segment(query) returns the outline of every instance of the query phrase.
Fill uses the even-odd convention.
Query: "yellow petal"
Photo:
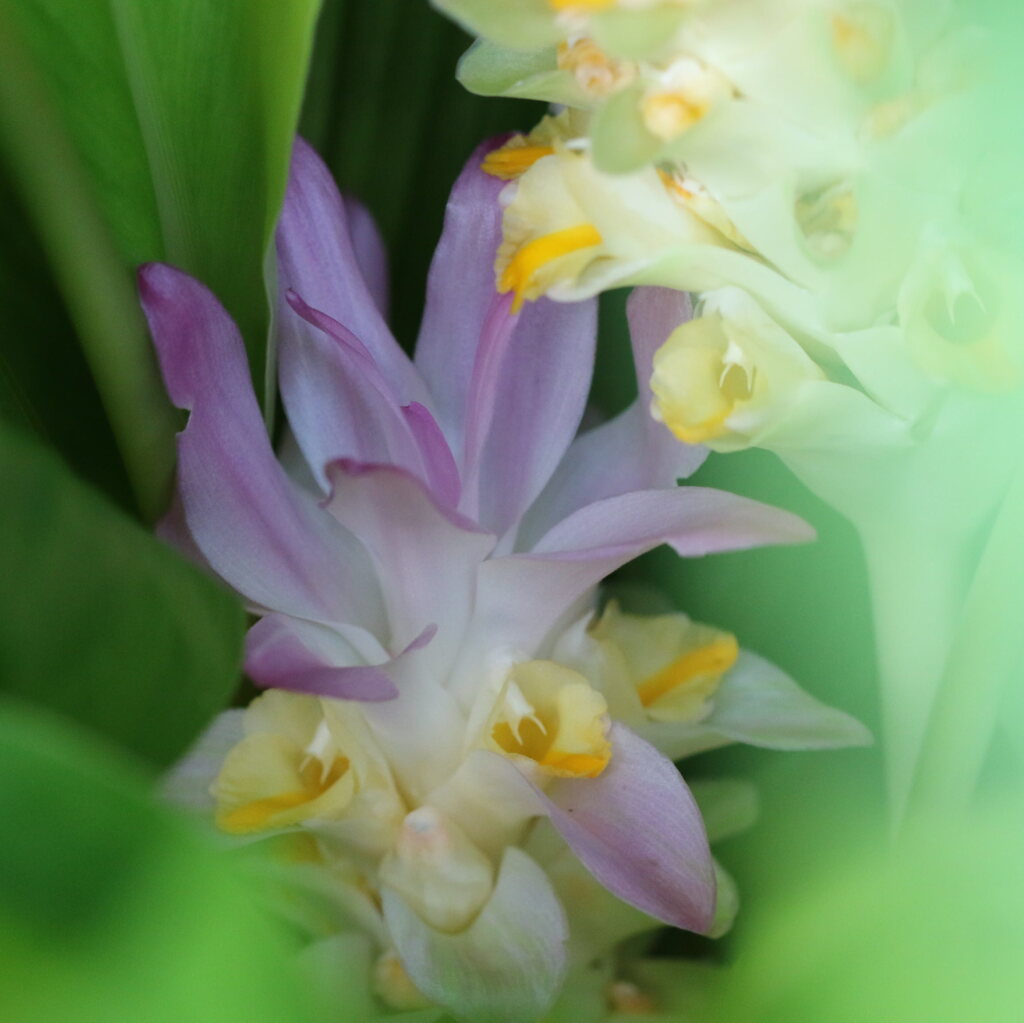
[[[532,661],[516,665],[510,675],[489,726],[489,738],[492,748],[509,756],[526,758],[539,766],[547,775],[563,777],[595,777],[603,771],[611,758],[611,746],[607,739],[607,701],[579,673],[551,661]]]
[[[638,694],[643,705],[648,707],[671,691],[700,681],[709,676],[718,678],[734,665],[738,656],[738,645],[734,635],[723,633],[713,641],[696,649],[688,650],[638,686]]]
[[[513,312],[520,309],[539,271],[561,257],[601,244],[603,238],[592,224],[581,224],[533,239],[520,247],[515,253],[502,273],[499,282],[499,289],[503,294],[512,290],[515,294]]]
[[[326,768],[318,761],[311,761],[304,749],[285,736],[271,733],[256,733],[245,738],[231,750],[213,787],[217,805],[216,823],[222,830],[239,834],[289,827],[311,818],[341,816],[353,797],[354,783],[347,758],[338,757]]]
[[[723,359],[727,348],[727,341],[716,319],[701,317],[678,328],[655,354],[651,387],[654,396],[653,413],[684,443],[702,443],[720,436],[725,432],[725,425],[736,404],[736,399],[723,385],[726,379]]]

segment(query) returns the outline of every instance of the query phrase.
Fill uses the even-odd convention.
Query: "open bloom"
[[[455,186],[433,266],[415,362],[405,357],[385,325],[380,243],[362,210],[339,196],[323,163],[300,141],[277,238],[279,273],[279,383],[291,430],[279,461],[263,429],[238,332],[204,286],[170,267],[153,264],[140,271],[142,298],[171,398],[191,415],[179,439],[177,498],[164,530],[241,594],[259,619],[247,636],[246,671],[267,693],[214,730],[229,747],[212,788],[220,827],[243,836],[298,829],[315,840],[317,856],[348,871],[379,906],[383,950],[378,969],[392,1005],[413,992],[468,1018],[531,1019],[551,1002],[566,968],[566,914],[544,870],[520,846],[533,820],[545,816],[585,868],[610,891],[654,919],[698,931],[711,928],[715,906],[713,870],[698,809],[672,761],[621,721],[586,658],[559,655],[559,639],[595,607],[596,586],[610,571],[662,542],[686,556],[808,538],[804,523],[785,513],[717,491],[675,485],[700,462],[702,450],[677,444],[648,414],[649,390],[623,415],[577,436],[593,363],[595,306],[538,301],[517,314],[494,286],[491,258],[500,238],[499,180],[481,171],[478,151]],[[641,383],[649,378],[653,349],[688,310],[679,292],[639,291],[630,306]]]

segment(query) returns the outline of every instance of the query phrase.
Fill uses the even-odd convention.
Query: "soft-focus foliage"
[[[291,961],[292,947],[259,906],[265,891],[255,883],[257,861],[230,860],[194,828],[155,803],[137,767],[71,727],[11,701],[0,701],[0,804],[4,812],[5,839],[0,855],[0,951],[5,965],[0,974],[0,1005],[6,1018],[25,1023],[55,1023],[60,1020],[100,1023],[127,1017],[159,1023],[176,1023],[185,1018],[202,1023],[309,1023],[318,1017]]]
[[[297,120],[318,1],[262,2],[233,9],[190,0],[74,4],[58,0],[5,1],[0,10],[4,73],[0,77],[1,147],[18,173],[18,184],[46,246],[143,505],[155,514],[169,478],[169,414],[154,383],[152,361],[130,289],[130,269],[143,260],[166,258],[214,282],[243,326],[261,392],[267,354],[264,256],[284,188],[290,144]]]
[[[5,427],[0,435],[0,530],[3,570],[0,574],[0,690],[62,712],[160,768],[178,757],[213,715],[229,700],[240,671],[243,613],[240,604],[222,587],[167,549],[162,543],[76,479],[43,447]]]

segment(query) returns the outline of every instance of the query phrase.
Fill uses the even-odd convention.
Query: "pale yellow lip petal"
[[[245,834],[290,826],[332,810],[342,811],[350,800],[354,786],[347,757],[337,756],[328,766],[309,758],[302,759],[302,752],[277,735],[257,734],[247,738],[232,751],[217,782],[218,810],[216,821],[219,828],[233,834]],[[244,799],[245,794],[251,794],[254,798]]]
[[[551,661],[532,661],[516,665],[511,672],[487,729],[487,744],[494,750],[512,758],[530,761],[548,776],[590,778],[599,776],[611,759],[611,746],[607,738],[607,701],[577,672]]]
[[[638,710],[645,719],[676,722],[691,722],[702,720],[711,712],[713,700],[724,675],[734,667],[739,657],[738,642],[732,634],[694,621],[684,614],[676,612],[657,615],[639,615],[622,612],[613,601],[605,610],[600,620],[591,626],[592,635],[607,647],[605,657],[615,657],[612,670],[622,674],[624,683],[635,695]]]
[[[658,672],[648,678],[637,687],[642,704],[647,707],[670,692],[710,676],[720,676],[735,664],[739,651],[735,637],[730,634],[723,634],[711,642],[692,650],[686,651]]]

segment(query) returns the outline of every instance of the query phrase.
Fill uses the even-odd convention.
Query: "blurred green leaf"
[[[393,328],[400,341],[409,346],[414,338],[423,302],[426,269],[440,233],[447,193],[472,150],[484,138],[507,130],[532,128],[544,112],[543,104],[514,100],[493,99],[469,94],[454,80],[456,62],[472,40],[426,2],[403,0],[325,0],[301,130],[329,163],[343,189],[365,201],[384,234],[391,262]]]
[[[807,490],[774,455],[759,449],[724,455],[712,454],[687,484],[714,487],[760,500],[800,515],[817,530],[817,540],[798,546],[761,548],[700,559],[682,559],[663,547],[630,566],[628,572],[657,582],[673,595],[678,607],[697,619],[734,631],[741,644],[777,663],[813,695],[854,715],[878,734],[872,618],[864,564],[858,538],[848,523]]]
[[[960,1023],[965,1020],[1006,1023],[1020,1019],[1020,964],[1024,949],[1024,834],[1019,790],[1008,800],[969,817],[959,814],[919,822],[897,849],[864,844],[863,828],[858,840],[827,860],[827,873],[805,884],[752,920],[736,952],[734,965],[722,979],[715,1019],[725,1023],[741,1020],[757,1023],[857,1023],[878,1019],[891,1023]],[[804,804],[803,823],[796,825],[799,840],[806,844],[822,842],[820,805]],[[766,874],[779,870],[782,858],[767,846]]]
[[[255,874],[206,843],[193,828],[153,802],[135,765],[112,755],[90,739],[42,713],[6,701],[0,702],[0,803],[7,837],[0,847],[0,938],[0,1018],[21,1023],[119,1023],[124,1020],[172,1023],[309,1023],[314,1017],[306,984],[302,984],[288,943],[260,910]]]
[[[133,507],[131,487],[91,373],[41,247],[0,165],[0,302],[4,318],[4,339],[0,351],[0,418],[30,430],[58,449],[76,472],[114,498],[127,509]]]
[[[245,5],[213,4],[205,0],[95,0],[0,0],[0,144],[39,227],[134,479],[140,480],[147,511],[157,507],[169,474],[169,419],[129,275],[138,262],[164,258],[200,278],[219,295],[240,325],[247,341],[258,389],[264,386],[268,317],[263,263],[284,190],[319,0],[253,0]],[[161,480],[147,480],[147,452],[159,461]]]
[[[245,616],[238,600],[76,479],[46,450],[6,429],[0,435],[0,530],[3,571],[0,575],[0,689],[69,715],[158,766],[168,764],[186,748],[214,713],[227,704],[238,679]]]
[[[0,0],[0,151],[35,226],[74,324],[86,359],[101,396],[141,510],[154,517],[166,499],[173,463],[173,422],[136,298],[130,268],[119,254],[94,197],[82,162],[63,126],[44,79],[21,42],[13,14],[29,10]],[[25,380],[12,380],[8,390],[25,400],[33,385]],[[24,359],[17,367],[8,356],[7,371],[28,369]],[[10,260],[15,239],[7,239],[5,246]],[[12,347],[25,349],[26,338],[18,338]],[[15,321],[9,326],[13,332],[23,325]]]

